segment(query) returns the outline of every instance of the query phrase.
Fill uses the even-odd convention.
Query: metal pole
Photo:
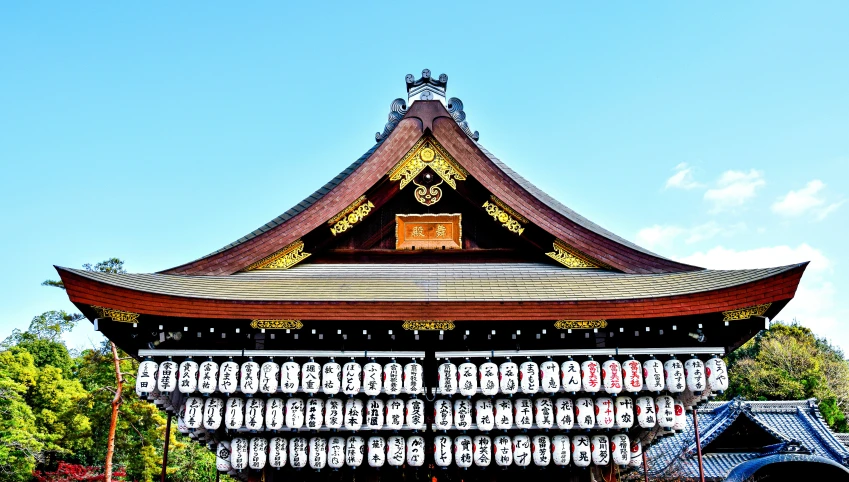
[[[698,425],[698,421],[697,410],[694,406],[692,410],[693,415],[694,427],[697,450],[698,466],[699,468],[700,482],[705,482],[704,473],[703,462],[701,446],[700,441],[700,434]]]
[[[645,482],[649,482],[648,473],[648,469],[646,452],[644,451],[643,450],[642,457],[643,461],[644,477]]]
[[[161,473],[161,482],[166,482],[166,471],[168,454],[170,438],[171,414],[167,414],[167,419],[165,432],[165,436],[163,457]]]

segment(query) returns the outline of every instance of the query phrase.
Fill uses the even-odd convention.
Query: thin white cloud
[[[704,199],[712,203],[711,213],[716,213],[724,211],[733,210],[742,206],[748,201],[756,196],[757,190],[766,184],[762,171],[752,169],[747,172],[731,170],[724,172],[717,181],[715,188],[709,189],[704,193]]]
[[[686,163],[680,163],[675,168],[675,173],[666,181],[665,188],[675,188],[688,190],[701,187],[701,184],[695,181],[693,174],[693,169]]]
[[[773,212],[784,217],[799,217],[805,215],[810,215],[815,221],[820,221],[833,212],[843,204],[843,201],[833,203],[826,205],[826,200],[822,192],[826,186],[821,180],[816,179],[807,183],[802,189],[796,190],[792,190],[777,200],[771,207]]]
[[[650,249],[670,247],[682,239],[685,244],[693,244],[719,236],[728,237],[746,229],[745,223],[738,223],[724,226],[714,221],[709,222],[687,228],[673,225],[656,225],[642,229],[636,234],[637,243]]]

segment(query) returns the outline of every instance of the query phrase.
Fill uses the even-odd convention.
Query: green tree
[[[13,353],[4,350],[0,355],[0,479],[11,481],[27,481],[37,463],[43,460],[44,445],[38,435],[35,417],[24,397],[36,378],[36,372],[31,355],[24,351]]]

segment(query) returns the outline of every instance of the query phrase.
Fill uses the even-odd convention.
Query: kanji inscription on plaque
[[[396,250],[441,249],[462,249],[461,214],[410,214],[410,215],[396,215]]]

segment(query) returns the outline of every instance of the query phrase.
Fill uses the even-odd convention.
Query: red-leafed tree
[[[106,478],[102,468],[98,467],[91,467],[63,462],[59,462],[57,469],[52,472],[35,470],[33,474],[34,478],[37,482],[103,482]],[[123,468],[113,471],[113,480],[124,480],[126,473]]]

